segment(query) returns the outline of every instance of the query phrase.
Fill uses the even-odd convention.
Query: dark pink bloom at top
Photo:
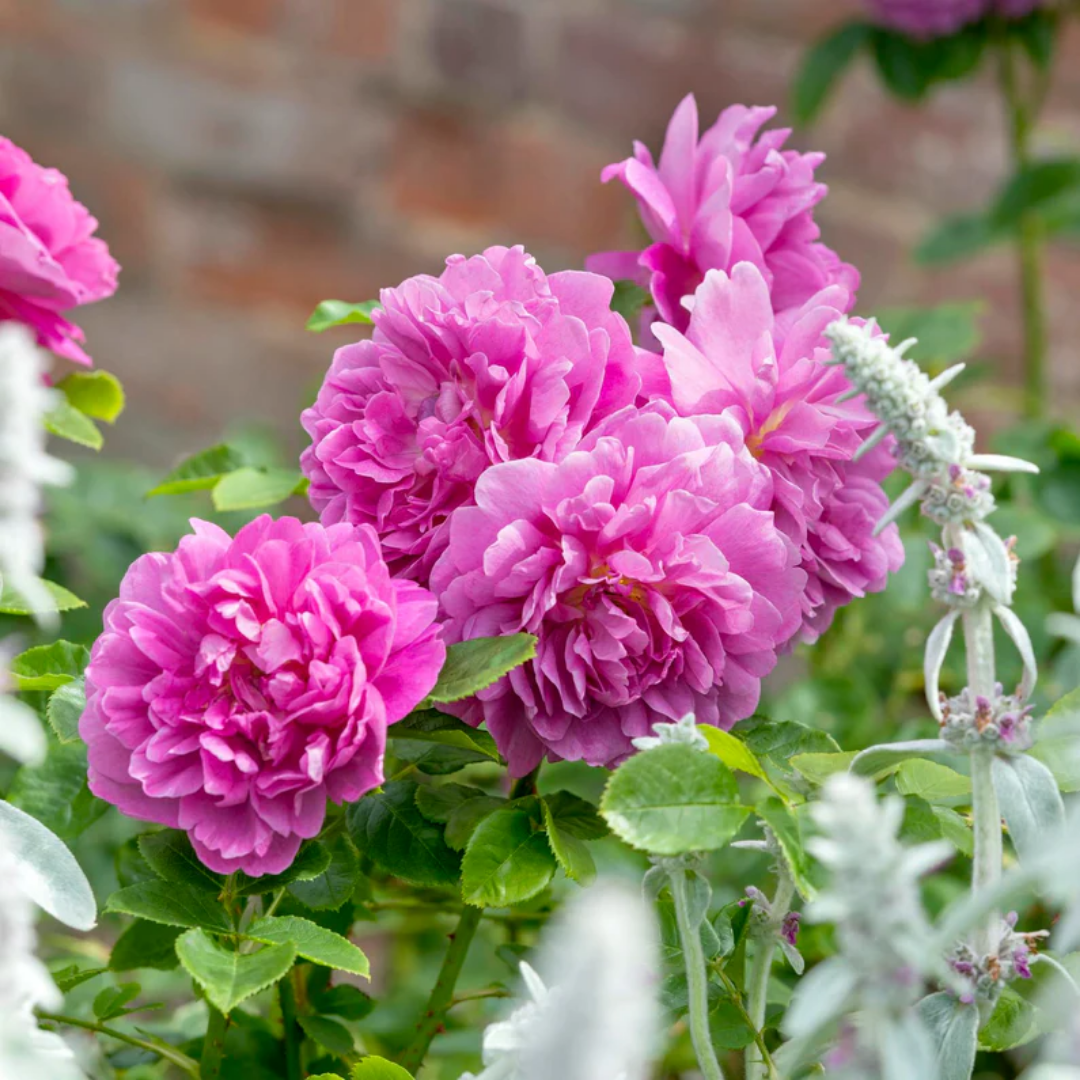
[[[281,872],[290,865],[303,839],[316,836],[323,823],[327,801],[351,802],[382,782],[386,729],[413,709],[433,687],[446,654],[434,621],[437,602],[423,587],[390,578],[372,529],[340,525],[329,527],[261,516],[231,538],[217,526],[198,521],[173,554],[147,554],[132,564],[104,618],[105,630],[94,646],[87,672],[87,704],[79,730],[88,745],[90,789],[129,815],[187,831],[198,855],[212,870],[260,875]]]
[[[526,630],[539,636],[537,657],[454,711],[475,726],[484,720],[515,775],[525,774],[544,757],[612,766],[631,753],[631,739],[651,733],[652,725],[694,713],[698,722],[727,727],[754,711],[762,678],[774,667],[778,647],[798,629],[805,578],[796,548],[774,525],[770,474],[746,452],[738,424],[724,415],[680,419],[662,402],[642,410],[628,409],[609,420],[558,464],[532,459],[496,465],[479,477],[475,506],[458,509],[451,520],[449,545],[432,572],[432,587],[439,597],[448,642]]]
[[[996,14],[1009,18],[1020,18],[1045,5],[1043,0],[866,0],[871,15],[878,24],[919,39],[928,39],[955,34],[964,27],[989,15]]]
[[[33,330],[40,345],[70,360],[89,365],[92,361],[80,346],[85,339],[82,330],[61,313],[114,294],[119,267],[111,257],[104,241],[93,236],[98,221],[70,194],[67,178],[59,171],[37,165],[25,151],[0,136],[0,319],[23,322]]]
[[[639,386],[635,351],[626,322],[610,310],[612,282],[595,274],[569,271],[548,276],[521,247],[494,247],[475,257],[452,256],[439,279],[422,274],[382,293],[373,338],[338,350],[315,405],[301,419],[314,444],[303,453],[302,467],[311,480],[310,499],[325,524],[343,521],[375,525],[393,571],[423,581],[447,541],[447,518],[457,507],[471,503],[475,481],[490,463],[532,457],[553,462],[572,450],[591,425],[634,400]]]
[[[844,311],[849,310],[860,279],[857,271],[819,241],[820,232],[813,218],[813,209],[828,191],[813,176],[824,155],[782,150],[789,130],[759,131],[777,112],[772,108],[729,107],[700,138],[697,103],[691,94],[682,101],[671,119],[658,165],[645,145],[635,143],[634,156],[604,169],[602,180],[618,179],[636,196],[643,223],[654,243],[642,252],[614,252],[591,256],[586,266],[617,279],[634,279],[650,290],[660,320],[685,330],[689,318],[681,300],[693,293],[709,269],[729,270],[740,261],[753,262],[769,283],[773,307],[778,313],[795,308],[829,285],[842,284],[849,294]]]
[[[742,428],[750,453],[768,467],[773,479],[773,505],[778,527],[799,547],[808,577],[804,599],[803,638],[814,639],[829,625],[837,608],[855,598],[884,588],[887,574],[903,565],[903,549],[895,524],[875,538],[872,530],[890,503],[880,484],[896,464],[885,442],[855,463],[851,458],[878,422],[859,398],[841,403],[837,399],[851,388],[841,367],[826,365],[831,355],[822,331],[845,310],[847,290],[833,285],[781,320],[773,313],[766,279],[754,265],[741,262],[730,274],[711,270],[695,294],[686,334],[657,323],[669,383],[660,389],[683,415],[713,414],[728,410]]]

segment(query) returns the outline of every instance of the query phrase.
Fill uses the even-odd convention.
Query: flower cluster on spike
[[[1034,741],[1031,729],[1032,706],[1026,705],[1019,695],[1005,694],[1000,683],[995,686],[995,696],[991,698],[973,694],[967,687],[959,695],[949,698],[941,696],[940,736],[958,749],[968,752],[978,745],[990,745],[996,752],[1008,755],[1021,754],[1030,749]]]
[[[962,1001],[995,1004],[1008,983],[1018,979],[1025,980],[1032,978],[1031,963],[1038,951],[1038,944],[1050,934],[1046,930],[1023,933],[1016,932],[1017,912],[1012,912],[1000,922],[997,945],[989,956],[979,956],[966,944],[958,944],[948,958],[949,967],[970,984],[970,990],[960,996]]]

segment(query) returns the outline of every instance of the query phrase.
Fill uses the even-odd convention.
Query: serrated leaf
[[[719,849],[731,840],[750,811],[738,803],[737,785],[730,771],[714,756],[684,745],[668,744],[636,755],[620,766],[608,782],[601,804],[601,813],[614,833],[634,847],[658,855],[673,855]]]
[[[541,892],[550,882],[555,873],[556,861],[543,831],[538,829],[534,816],[522,809],[507,808],[500,810],[483,819],[473,832],[466,848],[461,868],[463,898],[467,903],[481,907],[504,907],[527,900]]]
[[[315,840],[304,843],[293,862],[286,871],[276,875],[269,875],[257,878],[251,878],[240,874],[236,895],[243,896],[266,894],[297,881],[310,881],[318,877],[328,869],[331,861],[331,849],[319,841]]]
[[[449,703],[469,697],[493,684],[510,671],[535,657],[537,639],[532,634],[518,633],[497,637],[473,639],[448,646],[446,662],[429,697],[430,702]]]
[[[776,839],[789,872],[800,895],[808,902],[814,898],[816,891],[810,880],[810,860],[804,849],[799,818],[778,798],[772,797],[758,804],[754,811],[769,827]]]
[[[962,854],[970,858],[974,853],[974,836],[971,828],[960,814],[947,807],[933,806],[932,810],[941,827],[941,835],[952,844]]]
[[[557,791],[544,797],[545,802],[561,829],[582,840],[598,840],[608,835],[608,828],[595,805],[567,791]]]
[[[441,829],[425,819],[415,805],[416,783],[409,781],[391,781],[380,791],[369,794],[347,810],[347,822],[350,833],[358,848],[389,873],[413,884],[422,885],[452,884],[458,880],[459,857],[447,846]]]
[[[492,814],[506,806],[506,799],[483,795],[469,800],[453,810],[447,822],[444,835],[447,845],[456,851],[463,851],[479,823]]]
[[[69,683],[82,674],[89,660],[89,651],[82,645],[62,640],[31,648],[14,657],[10,664],[10,674],[14,676],[17,689],[21,691],[51,691]]]
[[[357,987],[347,984],[341,984],[311,995],[312,1004],[321,1013],[339,1016],[347,1020],[356,1021],[363,1019],[373,1011],[376,1002]]]
[[[102,1022],[125,1015],[131,1011],[124,1007],[141,992],[141,986],[137,983],[123,983],[118,986],[105,988],[96,995],[92,1004],[93,1011],[97,1019]]]
[[[445,745],[430,741],[422,741],[399,737],[394,739],[389,749],[397,763],[405,763],[414,765],[418,771],[430,776],[445,776],[459,771],[470,765],[492,761],[488,755],[474,750]]]
[[[979,1049],[1003,1052],[1028,1043],[1039,1034],[1034,1007],[1010,987],[1005,986],[989,1019],[978,1033]]]
[[[332,1054],[343,1058],[355,1053],[356,1047],[352,1034],[340,1022],[324,1016],[316,1015],[301,1015],[296,1020],[306,1035]]]
[[[712,726],[702,724],[697,729],[705,738],[709,745],[709,750],[730,769],[743,772],[763,780],[767,783],[771,783],[761,763],[745,743],[735,735]]]
[[[198,857],[186,833],[175,830],[163,830],[158,832],[143,834],[138,839],[139,850],[154,872],[164,881],[182,883],[217,896],[224,886],[224,877],[205,866]]]
[[[126,928],[113,946],[109,961],[109,969],[115,971],[127,971],[145,968],[160,970],[170,970],[176,967],[179,961],[175,950],[175,942],[183,931],[181,927],[169,926],[138,919]]]
[[[0,614],[23,616],[35,615],[36,611],[6,580],[0,590]],[[63,587],[53,582],[43,579],[39,582],[49,593],[55,605],[55,611],[61,613],[88,607],[87,603]]]
[[[100,369],[88,372],[71,372],[55,385],[75,409],[89,417],[111,423],[115,421],[125,408],[125,395],[119,379],[110,373]]]
[[[257,918],[245,931],[247,938],[269,944],[293,943],[298,955],[309,961],[334,969],[370,978],[370,967],[367,957],[355,944],[338,934],[304,918],[293,916],[274,916]]]
[[[931,803],[960,799],[971,794],[971,779],[954,770],[938,763],[921,759],[908,759],[901,763],[895,775],[896,788],[901,794],[917,796]]]
[[[147,881],[122,889],[111,895],[106,903],[106,911],[130,915],[160,924],[188,928],[200,928],[223,933],[232,931],[224,910],[213,895],[180,882],[170,881]]]
[[[57,836],[33,817],[7,802],[0,801],[0,830],[6,847],[19,867],[21,887],[37,905],[64,924],[83,931],[90,930],[96,924],[97,914],[96,902],[89,882],[73,855]]]
[[[330,846],[330,861],[325,870],[308,880],[301,879],[292,882],[287,886],[289,894],[309,908],[319,911],[339,910],[353,895],[359,875],[359,864],[357,856],[349,840],[343,836],[338,836]]]
[[[445,824],[453,812],[464,803],[478,797],[484,797],[486,793],[478,788],[455,783],[448,783],[440,785],[422,785],[417,789],[415,799],[418,808],[425,818],[436,823]]]
[[[790,762],[793,768],[812,783],[820,785],[831,776],[837,773],[847,771],[858,752],[852,751],[837,753],[807,753],[794,756]]]
[[[177,955],[186,971],[202,988],[211,1004],[226,1015],[249,997],[274,984],[287,974],[297,957],[296,947],[289,945],[265,945],[255,953],[241,953],[226,949],[201,929],[192,929],[181,935],[176,944]]]
[[[995,757],[992,765],[993,781],[1009,833],[1018,856],[1022,862],[1039,855],[1045,837],[1054,835],[1063,827],[1065,819],[1064,804],[1053,775],[1045,765],[1028,755],[1021,755],[1010,758]]]
[[[738,723],[732,729],[732,733],[742,739],[759,760],[767,758],[782,768],[790,768],[790,761],[794,756],[802,754],[840,752],[840,747],[827,732],[793,721],[774,722],[758,715]]]
[[[79,985],[107,972],[108,968],[96,968],[80,969],[75,965],[69,965],[50,973],[61,993],[66,994]]]
[[[938,1080],[970,1080],[974,1067],[978,1043],[979,1012],[975,1005],[962,1003],[951,993],[944,992],[931,995],[919,1002],[916,1011],[933,1040],[937,1052]]]
[[[545,827],[551,852],[567,877],[581,885],[588,885],[596,876],[595,862],[584,841],[562,828],[559,821],[553,814],[547,802],[542,799],[541,804]]]
[[[331,328],[351,324],[373,325],[372,313],[380,307],[379,301],[373,300],[357,303],[351,303],[339,300],[325,300],[318,305],[306,323],[306,330],[319,333]]]
[[[370,1056],[364,1058],[360,1063],[353,1067],[350,1080],[413,1080],[412,1075],[401,1067],[383,1058],[376,1056]]]
[[[493,739],[487,732],[472,728],[456,718],[433,710],[421,710],[410,714],[398,723],[391,726],[387,733],[389,739],[398,742],[405,740],[427,742],[471,752],[496,762],[501,760]]]
[[[819,113],[838,80],[869,40],[870,28],[864,23],[855,22],[843,25],[813,46],[807,53],[795,80],[792,92],[792,108],[795,122],[800,125],[810,124]]]
[[[78,725],[86,704],[84,678],[80,676],[71,682],[56,689],[49,697],[46,708],[46,716],[50,726],[61,743],[74,743],[79,741]]]
[[[240,468],[244,463],[243,455],[236,449],[226,444],[219,444],[184,459],[157,485],[147,493],[146,497],[177,494],[213,488],[223,476]]]
[[[44,417],[44,427],[52,434],[93,450],[100,450],[104,443],[103,436],[93,421],[76,407],[65,397],[58,396],[53,399],[53,404]]]
[[[304,481],[302,474],[296,470],[273,467],[261,468],[244,466],[224,475],[212,488],[212,499],[215,509],[221,512],[262,508],[279,504],[298,492]]]
[[[107,811],[108,804],[92,795],[87,785],[87,751],[82,741],[65,744],[55,743],[49,745],[46,760],[39,765],[22,767],[17,772],[8,793],[9,802],[25,811],[62,839],[70,843]]]

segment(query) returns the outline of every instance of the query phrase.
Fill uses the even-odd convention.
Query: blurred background
[[[0,129],[43,163],[64,169],[124,269],[117,297],[79,312],[95,362],[122,378],[130,401],[103,453],[134,458],[159,470],[250,419],[270,424],[291,455],[303,444],[297,416],[349,328],[314,337],[303,330],[305,318],[323,297],[361,300],[415,272],[438,272],[446,254],[521,241],[550,270],[579,266],[587,252],[632,245],[637,233],[632,202],[621,186],[599,184],[600,168],[627,155],[635,137],[658,149],[669,114],[686,91],[696,92],[706,123],[727,103],[778,104],[784,122],[791,81],[808,44],[861,8],[856,0],[0,0]],[[982,351],[1007,392],[984,396],[988,411],[1009,413],[1021,350],[1014,257],[1008,245],[935,273],[913,265],[910,250],[943,215],[984,205],[1006,174],[1005,123],[991,76],[942,85],[917,109],[895,102],[861,61],[812,129],[796,131],[792,145],[828,152],[819,175],[832,189],[817,215],[828,243],[863,272],[860,309],[983,298]],[[1080,371],[1072,345],[1080,336],[1080,249],[1055,244],[1048,269],[1055,408],[1066,417],[1080,401]],[[1075,26],[1064,42],[1040,138],[1067,144],[1080,138],[1080,34]]]

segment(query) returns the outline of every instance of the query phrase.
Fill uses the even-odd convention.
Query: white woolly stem
[[[775,894],[771,902],[772,919],[764,932],[755,938],[747,981],[747,1011],[755,1030],[761,1032],[764,1025],[767,1008],[767,992],[778,935],[791,907],[795,893],[794,881],[782,857],[778,861],[778,879]],[[745,1051],[745,1080],[768,1080],[770,1073],[768,1063],[763,1060],[760,1048],[752,1042]]]
[[[708,981],[704,953],[701,942],[700,925],[691,920],[689,910],[687,872],[683,869],[673,869],[668,873],[688,979],[688,1008],[691,1039],[698,1062],[705,1080],[725,1080],[711,1041],[708,1019]]]

